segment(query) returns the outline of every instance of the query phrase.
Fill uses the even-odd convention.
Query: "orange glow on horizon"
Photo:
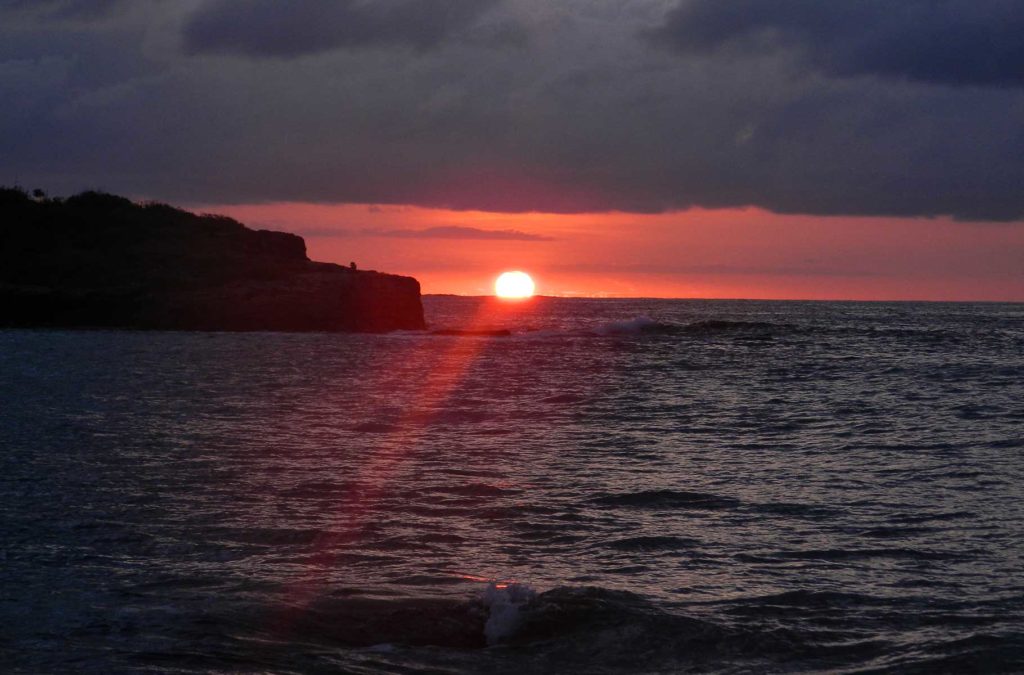
[[[424,294],[493,295],[493,271],[513,260],[544,279],[535,292],[551,296],[862,300],[969,300],[1024,301],[1024,283],[1020,253],[1024,247],[1024,223],[970,223],[941,218],[782,215],[755,208],[701,209],[655,214],[605,213],[560,214],[459,211],[408,206],[349,204],[273,203],[244,205],[198,205],[194,210],[227,214],[254,228],[289,231],[303,236],[312,259],[413,276],[419,280]]]

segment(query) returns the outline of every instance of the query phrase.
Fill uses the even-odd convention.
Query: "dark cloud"
[[[552,237],[528,233],[512,229],[496,230],[490,230],[460,226],[439,226],[422,229],[363,230],[362,235],[367,236],[397,238],[431,239],[489,240],[530,241],[553,241]]]
[[[629,264],[609,264],[605,263],[587,264],[578,263],[550,265],[546,268],[550,272],[608,274],[637,274],[676,275],[681,274],[726,276],[745,275],[839,277],[861,277],[878,276],[879,272],[869,269],[865,265],[843,260],[837,260],[828,264],[805,261],[801,264],[769,264],[765,265],[719,264],[690,264],[682,263],[672,264],[641,262]]]
[[[230,53],[258,57],[293,57],[336,49],[386,45],[402,45],[423,49],[436,46],[451,33],[467,26],[492,4],[494,0],[313,0],[252,0],[248,2],[233,0],[216,0],[203,5],[190,19],[184,27],[185,44],[191,53]]]
[[[652,36],[684,53],[711,53],[730,50],[751,53],[791,50],[813,67],[833,76],[871,75],[938,84],[1018,87],[1024,85],[1024,4],[1017,0],[724,0],[681,0]]]
[[[0,11],[10,11],[57,19],[78,19],[87,20],[101,18],[110,14],[117,7],[124,4],[124,0],[0,0]]]
[[[731,15],[702,0],[681,4],[667,0],[512,0],[480,3],[400,0],[323,3],[135,2],[113,5],[103,22],[0,22],[0,183],[20,183],[61,195],[90,187],[188,205],[287,201],[399,204],[516,212],[661,211],[692,207],[761,207],[783,213],[930,216],[1006,220],[1024,217],[1024,88],[1016,86],[948,86],[967,75],[915,75],[891,65],[867,71],[863,58],[828,56],[829,39],[841,55],[863,52],[858,32],[845,28],[856,19],[864,36],[885,34],[858,3],[816,2],[796,31],[792,3],[717,2],[750,12]],[[925,43],[941,24],[920,17],[920,2],[892,3],[892,15],[919,17]],[[1000,39],[958,51],[958,63],[982,63],[1004,44]],[[986,25],[979,9],[935,0],[937,18],[961,6],[966,25]],[[637,37],[653,25],[675,46],[688,37],[685,55]],[[262,55],[306,54],[304,58],[210,58],[209,50]],[[908,18],[885,24],[912,46]],[[1008,5],[978,2],[1012,26]],[[497,48],[486,39],[514,27],[514,39]],[[355,16],[347,29],[325,16]],[[419,49],[447,39],[442,49]]]
[[[338,237],[371,237],[413,239],[489,240],[496,241],[554,241],[554,238],[548,236],[528,233],[513,229],[493,230],[461,226],[439,226],[421,229],[367,229],[355,230],[322,228],[306,229],[295,233],[306,236],[327,238]]]

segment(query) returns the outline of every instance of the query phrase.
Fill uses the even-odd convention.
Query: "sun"
[[[535,283],[529,275],[521,271],[510,271],[502,274],[498,277],[495,283],[495,295],[501,298],[528,298],[533,296],[535,291]]]

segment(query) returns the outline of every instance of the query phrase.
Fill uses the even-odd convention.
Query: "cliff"
[[[0,327],[100,327],[179,330],[376,331],[425,328],[419,286],[416,279],[309,261],[303,239],[293,234],[251,229],[226,216],[198,215],[162,204],[138,204],[114,195],[88,192],[64,200],[33,198],[18,189],[0,189]]]

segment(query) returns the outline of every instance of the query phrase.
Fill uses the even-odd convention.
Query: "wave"
[[[596,587],[559,587],[535,595],[519,607],[514,628],[504,636],[503,642],[514,645],[560,642],[571,645],[588,644],[588,650],[618,651],[637,654],[635,641],[649,642],[652,647],[671,635],[677,648],[681,642],[689,642],[694,646],[711,634],[724,638],[725,630],[709,622],[669,612],[648,599],[630,592]]]
[[[630,320],[606,323],[591,330],[592,335],[602,336],[659,334],[671,334],[679,331],[677,325],[659,322],[645,316],[641,316]]]
[[[644,335],[682,335],[696,337],[723,335],[734,335],[738,337],[767,337],[801,332],[806,329],[792,324],[755,321],[711,319],[697,321],[683,325],[658,321],[646,316],[639,316],[629,320],[610,322],[589,330],[590,335],[597,336]]]
[[[808,610],[820,608],[840,610],[854,606],[865,607],[889,607],[893,600],[858,593],[830,591],[792,590],[771,594],[749,597],[740,601],[728,600],[721,603],[730,606],[730,611],[734,613],[749,611],[767,612],[771,609],[788,608]]]
[[[386,599],[346,597],[322,598],[296,612],[289,624],[289,632],[311,639],[341,646],[363,648],[386,644],[464,649],[501,645],[512,646],[559,642],[563,644],[587,641],[596,647],[639,635],[653,643],[672,635],[676,641],[690,639],[696,644],[710,633],[721,633],[721,629],[707,622],[668,611],[643,597],[629,592],[595,587],[558,587],[541,593],[524,583],[469,578],[473,581],[488,581],[487,587],[475,597],[467,600],[440,598],[398,598]],[[614,640],[608,633],[620,634]]]
[[[719,670],[726,664],[733,670],[764,670],[766,663],[806,659],[833,664],[840,652],[853,651],[861,658],[866,651],[881,652],[890,646],[882,641],[860,645],[856,636],[836,631],[823,636],[809,634],[799,629],[781,628],[776,622],[719,623],[707,617],[684,613],[681,608],[663,604],[627,591],[595,587],[558,587],[542,593],[531,593],[521,602],[511,597],[507,604],[499,604],[500,618],[493,624],[501,628],[488,644],[512,650],[508,655],[529,655],[529,668],[553,672],[681,672]],[[818,638],[836,638],[834,645]]]
[[[1020,667],[1019,639],[991,635],[1002,614],[994,610],[980,617],[972,603],[935,603],[929,598],[894,598],[833,591],[797,590],[711,601],[664,602],[626,591],[593,586],[561,586],[541,592],[527,584],[458,574],[458,581],[482,582],[487,586],[470,597],[363,597],[344,588],[313,601],[265,607],[269,615],[252,615],[250,606],[196,617],[196,635],[207,635],[218,627],[240,638],[234,646],[242,657],[251,658],[253,644],[260,645],[266,669],[276,669],[293,658],[296,643],[340,656],[339,669],[348,672],[561,672],[584,673],[803,670],[838,670],[844,665],[861,666],[900,659],[908,666],[921,666],[921,654],[909,652],[888,634],[927,603],[928,609],[961,618],[962,633],[934,641],[929,660],[969,663],[971,657]]]
[[[791,324],[756,321],[709,319],[683,324],[659,321],[642,314],[631,319],[611,321],[590,328],[560,329],[539,329],[533,326],[505,328],[445,328],[419,332],[420,335],[459,337],[507,337],[514,336],[535,339],[574,337],[670,336],[707,337],[721,335],[731,335],[738,338],[763,339],[778,335],[794,334],[807,331],[811,328]]]
[[[769,502],[758,504],[752,504],[748,507],[752,512],[770,515],[778,515],[794,517],[805,517],[814,519],[835,517],[844,512],[841,508],[816,504],[808,504],[785,502]]]
[[[585,400],[583,396],[576,394],[565,393],[561,394],[553,395],[540,399],[541,403],[549,404],[568,403],[579,403]]]
[[[288,619],[286,633],[323,644],[354,648],[364,648],[384,644],[461,649],[483,648],[487,645],[484,629],[488,616],[487,608],[481,602],[442,598],[412,598],[388,599],[345,597],[329,597],[319,599],[306,606],[293,608],[284,612]],[[279,640],[288,635],[276,635]]]
[[[385,434],[395,433],[398,429],[397,425],[391,423],[371,421],[358,424],[350,427],[351,431],[358,433]]]
[[[624,551],[666,551],[691,549],[700,544],[700,540],[684,537],[662,535],[664,536],[641,536],[615,540],[607,543],[608,548]]]
[[[501,327],[440,328],[435,330],[401,333],[411,335],[471,337],[512,337],[533,339],[597,337],[673,336],[700,339],[727,337],[742,341],[767,341],[777,337],[808,335],[831,336],[859,336],[874,340],[889,339],[920,342],[927,344],[958,343],[970,339],[970,335],[931,328],[890,327],[869,322],[845,325],[828,325],[816,322],[802,323],[711,318],[684,323],[675,323],[657,320],[645,314],[631,318],[612,321],[590,327],[567,328],[539,327],[532,325]],[[1011,377],[1019,373],[1021,369],[1010,366],[1000,371],[993,371],[991,366],[986,364],[983,371],[987,375],[997,374]],[[938,380],[956,379],[962,376],[948,368],[929,376]]]
[[[590,499],[591,503],[607,506],[619,507],[661,509],[666,508],[712,509],[725,509],[738,507],[741,503],[737,498],[706,493],[671,490],[650,490],[601,496]]]
[[[477,329],[456,329],[449,328],[445,329],[438,329],[430,331],[429,335],[438,336],[471,337],[508,337],[512,335],[511,331],[507,329],[491,329],[487,328]]]
[[[688,324],[681,330],[689,334],[751,333],[772,333],[795,332],[800,328],[792,324],[781,324],[769,322],[730,320],[703,320]]]
[[[734,556],[738,561],[766,564],[794,561],[812,561],[821,562],[870,560],[876,558],[907,559],[917,561],[946,561],[959,562],[969,560],[970,556],[941,551],[906,548],[859,548],[837,549],[788,550],[759,553],[739,553]]]

